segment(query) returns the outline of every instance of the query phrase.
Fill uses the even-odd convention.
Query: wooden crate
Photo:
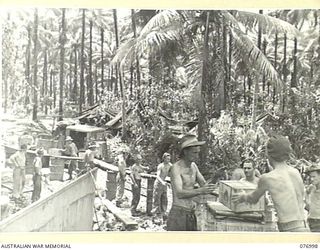
[[[49,156],[50,155],[57,156],[61,156],[62,152],[61,154],[61,149],[57,148],[49,148],[48,151]]]
[[[64,165],[67,161],[64,159],[54,157],[50,157],[50,165],[56,166],[57,165]]]
[[[265,210],[265,196],[262,196],[256,204],[252,204],[245,202],[237,204],[236,204],[232,201],[232,197],[235,193],[239,193],[240,192],[245,191],[246,193],[251,192],[256,189],[256,185],[253,184],[245,181],[231,180],[233,181],[220,181],[219,188],[219,201],[234,212],[248,212],[261,211],[261,212]]]
[[[37,147],[40,148],[38,147],[42,147],[47,150],[48,150],[52,148],[56,148],[58,143],[58,141],[56,140],[49,139],[45,139],[39,138],[37,141]]]
[[[57,180],[61,181],[63,180],[64,170],[64,165],[50,165],[50,178],[51,182],[53,180]]]

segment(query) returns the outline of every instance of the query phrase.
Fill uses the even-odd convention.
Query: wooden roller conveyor
[[[262,222],[263,222],[263,214],[255,212],[247,213],[236,213],[231,210],[219,202],[207,202],[207,206],[209,211],[218,219],[222,219],[226,218],[243,221]]]

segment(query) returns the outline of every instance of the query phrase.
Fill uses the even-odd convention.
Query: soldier
[[[198,158],[201,144],[202,145],[206,143],[203,141],[198,141],[195,135],[189,134],[180,139],[180,147],[181,151],[180,160],[175,163],[172,167],[170,173],[172,188],[173,202],[172,207],[169,213],[167,223],[167,231],[197,231],[197,223],[195,213],[195,204],[191,198],[200,195],[214,193],[215,185],[211,184],[207,184],[204,178],[200,172],[195,162]],[[197,183],[201,186],[195,189],[194,185]]]
[[[125,182],[126,174],[126,169],[127,167],[126,160],[128,156],[128,149],[123,147],[118,157],[117,162],[118,167],[119,171],[117,174],[116,179],[117,184],[116,195],[116,206],[120,207],[124,193]]]
[[[288,165],[285,161],[289,160],[292,151],[290,143],[288,139],[282,136],[272,136],[267,143],[267,148],[268,160],[274,169],[271,172],[261,175],[256,190],[248,194],[244,193],[234,195],[233,201],[237,203],[243,202],[254,203],[258,202],[259,198],[267,191],[269,191],[273,201],[278,217],[278,228],[280,232],[307,232],[309,230],[304,219],[304,187],[302,179],[299,172],[294,168]]]
[[[72,137],[68,136],[66,138],[66,142],[65,149],[63,150],[61,150],[64,155],[73,157],[77,157],[78,155],[78,149],[74,142],[73,141]],[[68,167],[69,180],[73,179],[72,178],[72,174],[77,168],[78,170],[78,164],[77,160],[70,160]]]
[[[9,159],[8,158],[8,163],[13,166],[13,194],[12,196],[14,201],[18,201],[19,200],[24,199],[23,192],[24,187],[25,183],[25,177],[26,157],[27,145],[23,143],[20,147],[20,150],[11,155]]]
[[[153,214],[165,214],[167,209],[167,205],[168,201],[167,196],[167,184],[165,180],[169,172],[172,165],[170,161],[171,157],[169,153],[164,153],[162,157],[163,162],[158,165],[157,170],[157,175],[156,180],[154,184],[153,195],[153,208],[151,212]]]
[[[306,171],[309,175],[310,176],[311,184],[307,191],[306,207],[308,211],[308,222],[311,232],[320,232],[320,165],[313,165]]]

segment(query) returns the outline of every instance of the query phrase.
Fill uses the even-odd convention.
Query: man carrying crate
[[[294,168],[287,165],[286,161],[289,160],[292,151],[290,143],[286,137],[280,136],[272,136],[267,143],[267,148],[268,160],[274,170],[268,173],[261,175],[256,190],[250,193],[233,194],[233,201],[237,203],[246,202],[254,204],[258,201],[261,196],[265,194],[266,191],[269,191],[274,203],[275,208],[278,216],[278,228],[280,232],[307,232],[309,231],[304,218],[304,188],[303,181],[298,171]]]
[[[173,200],[172,207],[169,213],[167,223],[167,231],[197,231],[197,222],[195,214],[195,204],[192,199],[193,197],[204,194],[214,193],[215,185],[206,183],[195,162],[198,158],[200,150],[200,146],[204,144],[204,141],[198,141],[195,135],[188,134],[181,138],[179,143],[181,152],[180,159],[171,168],[170,174],[172,189]],[[194,185],[198,183],[200,187],[195,189]]]

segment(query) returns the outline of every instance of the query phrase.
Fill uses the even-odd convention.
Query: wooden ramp
[[[77,179],[72,181],[62,188],[44,199],[41,199],[0,222],[0,232],[54,232],[77,231],[92,231],[94,211],[95,185],[91,173],[96,176],[97,169],[93,169],[90,173],[87,173]]]

